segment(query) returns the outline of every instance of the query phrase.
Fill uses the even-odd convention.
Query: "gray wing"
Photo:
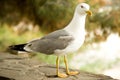
[[[61,36],[70,36],[70,34],[64,30],[62,29],[55,31],[41,38],[42,39],[49,39],[47,38],[51,39],[51,38],[55,39],[60,37]]]
[[[70,43],[71,43],[73,39],[74,38],[70,36],[66,31],[62,30],[58,30],[58,31],[53,32],[40,39],[34,40],[28,43],[25,47],[30,48],[28,49],[34,52],[38,52],[46,54],[53,54],[56,49],[62,49],[66,48],[69,44]]]

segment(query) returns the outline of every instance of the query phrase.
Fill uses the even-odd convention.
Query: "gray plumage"
[[[69,34],[69,33],[64,30],[60,29],[62,30],[58,30],[51,33],[45,36],[40,39],[37,39],[32,41],[27,44],[24,48],[26,51],[38,52],[46,54],[50,55],[48,54],[53,54],[56,49],[65,49],[72,41],[73,40],[74,40],[72,36],[70,35]]]

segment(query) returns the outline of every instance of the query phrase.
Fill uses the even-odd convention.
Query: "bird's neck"
[[[84,32],[85,28],[85,21],[86,15],[79,15],[78,13],[74,13],[73,19],[71,21],[68,25],[68,26],[63,29],[67,30],[69,32],[77,33],[81,31],[82,29]]]

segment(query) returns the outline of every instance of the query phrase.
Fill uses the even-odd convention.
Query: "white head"
[[[93,13],[89,10],[90,6],[88,4],[84,3],[79,3],[81,4],[78,4],[76,8],[76,12],[81,15],[88,15],[86,14],[90,15]]]

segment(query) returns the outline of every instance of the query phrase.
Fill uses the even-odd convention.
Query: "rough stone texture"
[[[56,75],[56,67],[54,65],[50,65],[42,63],[36,60],[26,58],[15,55],[3,53],[0,53],[0,80],[61,80],[61,78],[58,78]],[[86,72],[80,71],[80,73],[79,74],[74,76],[70,76],[66,78],[62,79],[63,80],[116,80],[118,79],[114,79],[108,76],[98,74],[94,74]],[[60,69],[61,72],[65,72],[65,69],[64,68],[60,68]]]

